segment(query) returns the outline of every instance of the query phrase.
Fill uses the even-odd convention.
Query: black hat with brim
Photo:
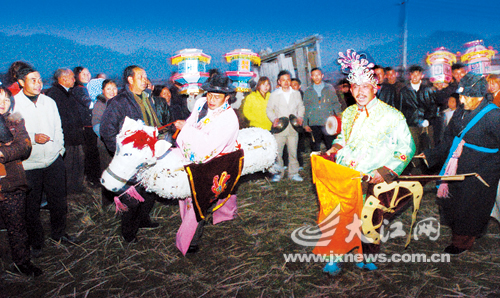
[[[215,74],[205,83],[200,88],[207,92],[226,94],[230,94],[235,92],[236,88],[232,85],[232,82],[228,77],[217,74]]]
[[[278,123],[277,126],[273,126],[271,129],[271,133],[276,134],[281,132],[285,130],[287,127],[289,123],[289,119],[286,117],[282,117],[278,119]]]
[[[487,82],[484,76],[480,75],[481,74],[476,74],[469,72],[460,80],[459,87],[457,91],[461,95],[469,97],[483,97],[488,93],[487,86]]]

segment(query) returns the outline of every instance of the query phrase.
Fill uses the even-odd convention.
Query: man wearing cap
[[[457,109],[453,115],[446,129],[444,139],[434,150],[425,150],[423,155],[427,160],[430,167],[446,160],[440,175],[448,175],[476,173],[490,186],[485,185],[481,180],[473,176],[466,176],[465,180],[440,184],[438,190],[438,203],[443,222],[451,228],[452,232],[451,244],[444,249],[446,253],[459,254],[472,248],[474,241],[486,229],[495,200],[497,190],[496,186],[500,178],[500,118],[500,110],[486,98],[488,92],[486,79],[479,74],[467,73],[460,81],[458,90],[464,109]]]
[[[281,70],[278,75],[278,84],[280,87],[275,91],[271,93],[266,110],[267,115],[273,124],[273,128],[280,126],[280,118],[287,118],[291,115],[297,116],[297,125],[302,126],[305,109],[300,93],[291,88],[291,73],[285,70]],[[276,174],[272,179],[273,182],[279,182],[284,175],[283,151],[285,145],[287,146],[289,166],[288,167],[288,177],[293,180],[298,182],[303,181],[302,177],[298,174],[299,170],[299,165],[297,157],[298,133],[291,125],[287,125],[283,131],[274,133],[278,146],[278,163],[280,170],[280,174]]]
[[[125,68],[123,76],[123,79],[127,84],[123,90],[110,101],[103,115],[100,130],[101,137],[111,155],[113,155],[116,149],[116,138],[121,128],[126,117],[136,120],[141,119],[146,125],[158,127],[160,123],[157,116],[154,111],[153,104],[150,97],[144,92],[147,87],[147,75],[144,69],[136,65],[132,65]],[[145,200],[145,202],[140,203],[132,199],[128,202],[123,202],[127,205],[128,211],[122,214],[122,235],[127,242],[137,242],[136,234],[139,228],[157,228],[159,223],[151,222],[149,214],[155,203],[157,194],[146,192],[142,186],[138,186],[137,190]]]
[[[192,112],[187,120],[176,120],[175,127],[181,131],[177,138],[177,147],[173,151],[181,155],[186,163],[205,163],[215,158],[237,150],[237,140],[239,129],[239,124],[237,116],[231,105],[230,99],[235,90],[228,78],[216,73],[209,82],[205,83],[201,88],[207,92],[206,97],[202,97],[196,101]],[[194,210],[192,197],[178,202],[181,210],[182,223],[176,237],[177,248],[184,254],[197,252],[199,248],[199,241],[204,230],[205,219],[198,222],[194,219]],[[215,224],[222,221],[232,219],[235,215],[237,208],[236,195],[231,195],[225,204],[213,213],[213,223]]]
[[[324,133],[325,128],[325,124],[329,116],[336,115],[340,115],[342,111],[345,107],[345,103],[341,103],[333,86],[323,81],[324,75],[319,67],[311,70],[311,79],[313,84],[306,89],[303,97],[305,109],[305,125],[304,129],[308,132],[312,133],[313,137],[313,151],[320,151],[321,142],[324,141],[327,149],[332,145],[334,139],[334,135],[328,135]]]
[[[377,81],[373,76],[372,64],[362,58],[355,52],[348,50],[346,54],[341,53],[338,61],[342,66],[342,70],[350,69],[348,80],[351,85],[351,91],[357,103],[349,107],[342,113],[342,130],[335,140],[332,147],[327,151],[328,155],[335,155],[335,163],[362,173],[364,183],[361,183],[363,194],[367,193],[368,183],[373,184],[384,182],[391,183],[400,175],[413,156],[415,150],[415,146],[405,119],[401,112],[383,102],[376,97],[377,87]],[[338,244],[349,242],[346,238],[339,237],[334,234],[327,246],[317,245],[313,252],[321,255],[338,254]],[[341,269],[338,263],[331,259],[322,271],[334,275],[338,274]],[[359,195],[354,197],[344,197],[340,204],[344,206],[341,212],[351,208],[349,204],[360,199]],[[363,247],[363,253],[378,253],[381,246],[362,243]],[[358,263],[358,267],[369,270],[374,270],[378,268],[369,259],[364,263]],[[320,200],[320,214],[328,216],[330,212],[325,211],[329,202]],[[347,248],[342,254],[356,248],[348,243],[342,249]],[[353,192],[346,191],[342,196],[347,196]],[[328,196],[320,195],[324,198],[329,198]],[[348,222],[354,222],[355,218]],[[319,221],[323,220],[320,215]]]

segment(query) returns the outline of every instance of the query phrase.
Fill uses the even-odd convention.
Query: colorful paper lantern
[[[426,61],[430,68],[431,73],[430,78],[431,83],[447,83],[451,82],[452,78],[452,72],[451,65],[457,62],[456,55],[450,52],[444,47],[440,47],[430,54],[428,54]]]
[[[237,92],[247,92],[251,91],[248,83],[252,78],[256,76],[254,72],[251,71],[252,64],[260,65],[261,60],[259,55],[255,53],[248,49],[237,49],[223,55],[228,63],[230,63],[230,71],[227,71],[226,74],[233,82],[233,86],[235,87]]]
[[[487,74],[490,72],[491,60],[494,55],[495,55],[495,51],[490,48],[486,48],[483,44],[483,40],[478,40],[469,42],[464,45],[467,49],[465,53],[461,57],[461,61],[466,64],[467,70],[473,73],[480,74]]]
[[[205,54],[199,49],[184,49],[177,52],[175,56],[171,57],[171,65],[178,65],[178,73],[173,78],[174,80],[182,85],[180,93],[185,94],[196,94],[200,93],[200,86],[208,79],[209,75],[206,71],[206,65],[210,63],[211,57]]]

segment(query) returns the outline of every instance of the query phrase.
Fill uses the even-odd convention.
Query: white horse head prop
[[[127,184],[137,172],[139,168],[156,163],[158,157],[164,155],[171,145],[169,142],[157,139],[157,129],[154,127],[147,126],[140,120],[136,121],[126,117],[119,134],[116,136],[117,143],[115,155],[109,166],[103,173],[101,178],[101,182],[107,189],[115,192],[123,190]]]

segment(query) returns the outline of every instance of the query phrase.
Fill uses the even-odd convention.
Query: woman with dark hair
[[[185,120],[190,116],[190,112],[187,105],[187,100],[189,96],[185,94],[181,94],[180,92],[182,85],[176,81],[172,80],[176,73],[177,72],[173,72],[170,77],[171,85],[169,89],[171,96],[171,100],[170,107],[175,109],[175,120]]]
[[[492,102],[498,106],[500,107],[500,78],[499,76],[494,74],[489,74],[486,79],[488,84],[488,90],[492,95],[493,99]]]
[[[31,141],[24,125],[24,121],[18,113],[11,114],[14,105],[13,98],[7,88],[0,86],[0,113],[3,121],[1,126],[2,130],[1,135],[3,136],[10,135],[0,145],[0,162],[5,168],[5,177],[0,178],[0,215],[6,226],[7,232],[12,258],[18,270],[22,273],[29,276],[38,276],[42,274],[42,270],[31,264],[25,218],[26,194],[28,187],[26,176],[21,161],[27,159],[31,152]]]
[[[100,138],[100,133],[99,131],[102,117],[109,101],[110,100],[117,95],[118,92],[116,83],[110,79],[105,79],[102,84],[102,93],[96,97],[97,100],[92,111],[92,124],[94,131],[98,136],[97,145],[100,162],[100,169],[101,173],[107,168],[112,159],[104,143]],[[102,187],[101,196],[101,200],[103,205],[110,205],[113,201],[114,194]]]
[[[102,116],[107,106],[108,101],[112,98],[117,95],[118,91],[116,83],[110,79],[105,79],[102,84],[102,93],[96,96],[96,100],[97,99],[93,109],[92,110],[92,126],[94,130],[98,137],[100,137],[99,130]]]
[[[85,85],[91,80],[91,75],[88,69],[81,66],[77,66],[73,70],[75,77],[75,84],[71,91],[71,92],[78,103],[77,107],[84,126],[84,138],[85,136],[84,151],[85,158],[84,165],[84,172],[88,183],[92,186],[98,186],[101,172],[100,171],[100,167],[97,143],[97,136],[94,132],[92,126],[92,111],[90,108],[91,102],[92,102],[88,91]]]
[[[263,76],[259,79],[256,87],[256,91],[252,92],[246,97],[244,105],[242,110],[245,117],[249,122],[249,127],[258,127],[262,128],[266,130],[271,130],[272,123],[267,116],[266,111],[268,101],[269,101],[271,85],[268,77]]]
[[[18,83],[18,79],[17,72],[22,68],[31,67],[27,62],[21,61],[16,61],[11,64],[11,65],[8,70],[7,75],[7,79],[6,84],[8,89],[12,95],[13,96],[15,96],[21,89],[21,88]]]
[[[171,94],[169,90],[166,86],[162,85],[155,85],[152,94],[152,98],[154,105],[154,109],[157,116],[162,126],[167,124],[173,121],[170,108],[171,98]]]

